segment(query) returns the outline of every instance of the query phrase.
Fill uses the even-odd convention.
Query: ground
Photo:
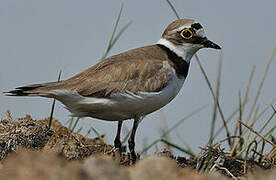
[[[264,179],[268,180],[276,179],[276,171],[274,162],[267,166],[259,164],[253,161],[247,161],[246,164],[243,160],[228,157],[220,148],[216,147],[207,150],[196,157],[197,158],[176,157],[169,151],[164,150],[142,158],[134,165],[129,158],[129,154],[125,152],[120,154],[118,150],[111,145],[106,144],[101,140],[97,138],[93,139],[87,138],[71,131],[56,120],[53,120],[52,128],[48,129],[48,123],[49,119],[39,120],[34,120],[28,116],[14,120],[8,113],[8,118],[0,120],[0,179],[21,179],[25,180],[40,179],[82,179],[86,180],[95,179],[118,179],[122,180],[126,179],[197,179],[201,180],[210,179],[226,179],[230,178],[251,179]],[[211,153],[211,160],[209,161],[212,165],[208,172],[204,169],[207,156],[206,152]]]

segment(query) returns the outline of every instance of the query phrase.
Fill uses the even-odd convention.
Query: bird
[[[191,60],[193,56],[199,49],[206,48],[221,49],[221,47],[208,39],[201,24],[195,20],[191,19],[178,19],[169,24],[158,41],[154,44],[126,51],[116,55],[107,58],[78,74],[64,81],[34,84],[18,87],[13,90],[4,92],[6,96],[37,96],[49,98],[53,98],[61,102],[71,112],[72,116],[81,117],[90,117],[102,120],[111,121],[117,121],[117,131],[113,145],[121,151],[122,145],[120,138],[122,125],[123,121],[133,119],[133,125],[128,142],[130,157],[133,162],[137,160],[137,155],[135,151],[135,135],[139,124],[145,116],[161,108],[173,100],[179,92],[183,85],[187,77]]]

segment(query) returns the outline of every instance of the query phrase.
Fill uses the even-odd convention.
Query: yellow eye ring
[[[191,39],[193,36],[193,32],[189,29],[185,29],[181,31],[180,35],[185,39]]]

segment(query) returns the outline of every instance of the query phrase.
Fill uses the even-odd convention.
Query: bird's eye
[[[189,29],[185,29],[181,31],[180,35],[185,39],[189,39],[193,37],[193,32]]]

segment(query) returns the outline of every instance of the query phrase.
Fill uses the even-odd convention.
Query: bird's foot
[[[137,161],[137,160],[141,159],[140,158],[139,154],[136,154],[135,151],[131,151],[130,153],[130,157],[128,158],[130,158],[130,162],[131,164],[135,164]]]
[[[121,154],[123,149],[122,144],[120,140],[116,138],[114,142],[114,144],[115,148],[119,149],[119,151]]]

